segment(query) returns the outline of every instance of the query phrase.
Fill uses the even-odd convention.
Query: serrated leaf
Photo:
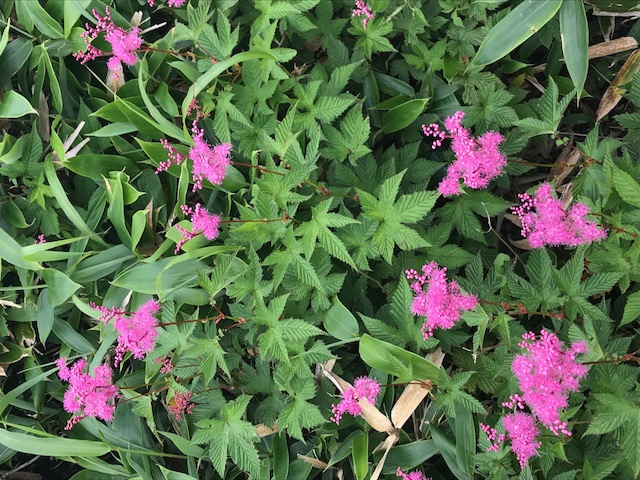
[[[627,298],[627,302],[625,306],[623,316],[619,325],[622,326],[632,322],[637,319],[640,315],[640,292],[634,292]]]
[[[617,167],[613,166],[612,168],[613,176],[613,183],[616,190],[620,196],[626,203],[640,209],[640,184],[627,173]]]

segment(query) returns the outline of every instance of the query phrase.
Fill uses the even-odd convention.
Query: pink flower
[[[480,428],[486,433],[488,441],[493,443],[487,448],[487,452],[497,452],[501,443],[505,438],[505,434],[499,434],[496,429],[487,425],[480,423]]]
[[[175,416],[178,421],[182,420],[182,414],[186,413],[191,414],[196,404],[190,403],[190,399],[193,393],[189,391],[185,393],[181,392],[175,392],[174,397],[170,401],[168,407],[168,411]]]
[[[211,147],[204,138],[204,130],[197,127],[197,119],[193,121],[192,134],[193,147],[190,149],[188,157],[192,160],[193,164],[192,171],[192,178],[194,183],[193,190],[194,192],[202,188],[202,183],[205,179],[214,184],[220,185],[226,175],[227,170],[231,163],[230,153],[233,145],[226,143]],[[167,171],[172,164],[180,165],[185,158],[183,155],[176,151],[174,147],[169,144],[164,138],[161,142],[164,148],[168,150],[168,156],[167,161],[161,162],[155,172]]]
[[[173,367],[172,360],[169,358],[165,358],[159,357],[157,358],[156,358],[155,362],[163,365],[160,369],[160,373],[162,374],[166,374],[170,373],[173,369],[174,365]]]
[[[183,6],[186,1],[187,0],[168,0],[168,4],[167,2],[168,7],[173,8],[179,8]],[[147,2],[151,8],[155,6],[155,0],[147,0]]]
[[[84,371],[88,365],[84,359],[79,360],[69,369],[65,358],[59,358],[56,362],[59,372],[60,379],[69,382],[70,386],[65,393],[63,404],[65,411],[74,415],[67,423],[66,430],[71,429],[75,423],[86,417],[96,417],[108,421],[112,420],[115,408],[112,400],[119,396],[117,388],[112,383],[112,370],[106,363],[95,368],[93,377]]]
[[[155,340],[158,334],[157,329],[158,322],[153,315],[158,312],[160,306],[157,301],[152,299],[141,305],[133,315],[125,317],[123,309],[111,309],[93,304],[90,304],[93,308],[102,312],[101,319],[107,323],[113,319],[114,321],[114,327],[119,334],[114,364],[117,368],[127,351],[131,352],[134,358],[139,359],[143,359],[146,354],[153,350]]]
[[[202,207],[200,203],[197,203],[194,209],[185,205],[181,206],[182,210],[185,215],[191,215],[192,231],[190,232],[178,225],[176,227],[183,237],[176,245],[174,253],[177,254],[184,244],[189,240],[193,238],[201,232],[208,240],[213,240],[218,237],[221,219],[221,215],[211,215],[206,209]]]
[[[567,423],[560,420],[560,411],[568,406],[568,396],[570,392],[576,392],[580,389],[579,382],[587,374],[587,368],[576,361],[576,355],[586,352],[586,344],[582,342],[575,342],[568,350],[563,350],[563,346],[557,336],[543,329],[538,339],[532,331],[523,335],[523,341],[518,345],[528,353],[516,355],[511,368],[518,380],[520,389],[523,393],[521,397],[513,398],[511,404],[517,403],[519,407],[524,402],[543,425],[550,429],[556,436],[560,433],[571,435],[567,428]]]
[[[535,418],[531,415],[521,412],[515,412],[503,417],[502,421],[508,438],[511,442],[511,448],[520,464],[521,468],[525,467],[529,458],[537,454],[538,450],[542,442],[536,442],[537,436],[539,432],[537,427]]]
[[[352,13],[352,17],[357,16],[366,16],[363,20],[363,27],[366,28],[369,21],[373,19],[374,15],[369,7],[366,2],[360,0],[356,0],[355,3],[356,7]]]
[[[547,183],[543,183],[538,189],[533,197],[526,193],[518,195],[523,205],[516,207],[512,207],[512,212],[520,218],[522,229],[522,236],[528,239],[532,248],[539,248],[546,245],[557,246],[562,245],[573,246],[589,243],[607,237],[607,233],[594,222],[587,219],[588,207],[581,203],[577,203],[569,210],[564,210],[562,202],[553,196],[551,186]]]
[[[92,27],[87,24],[85,25],[86,31],[81,34],[85,42],[87,49],[86,53],[78,51],[73,56],[83,64],[99,56],[109,55],[90,44],[101,32],[105,32],[105,40],[111,44],[112,49],[111,58],[107,61],[107,65],[113,76],[117,76],[117,72],[121,70],[123,63],[130,66],[137,64],[138,58],[135,53],[141,46],[143,41],[140,37],[140,31],[139,27],[133,27],[128,31],[116,26],[111,19],[109,8],[106,7],[105,17],[101,17],[94,8],[93,12],[94,17],[98,20],[96,27]]]
[[[332,405],[332,409],[333,415],[331,420],[337,424],[339,423],[344,413],[348,413],[354,416],[361,414],[362,410],[358,402],[359,399],[367,399],[371,404],[375,402],[380,390],[380,385],[376,380],[366,377],[358,377],[354,382],[354,387],[345,389],[342,393],[342,398],[338,405]]]
[[[418,471],[417,470],[409,473],[404,473],[400,467],[398,467],[396,473],[396,477],[400,477],[404,480],[430,480],[432,479],[428,478],[422,473]]]
[[[416,270],[411,269],[406,271],[407,280],[416,280],[410,285],[416,295],[412,303],[411,310],[415,315],[424,316],[426,320],[422,328],[424,339],[431,337],[435,328],[451,329],[460,318],[463,311],[476,309],[477,299],[474,295],[461,293],[458,283],[454,281],[447,282],[446,274],[447,268],[440,269],[435,261],[422,266],[423,275],[419,275]],[[423,286],[428,283],[427,291],[423,291]]]
[[[452,141],[451,147],[457,159],[448,167],[446,176],[439,185],[439,192],[444,196],[460,195],[459,180],[462,179],[465,185],[473,189],[479,189],[486,188],[491,180],[500,175],[507,162],[505,157],[498,149],[499,144],[504,141],[504,137],[499,133],[492,131],[486,132],[475,140],[470,133],[461,123],[465,113],[459,110],[453,116],[445,118],[445,126]],[[447,137],[437,124],[432,124],[428,126],[422,125],[423,133],[427,136],[435,137],[432,146],[433,150],[442,144],[442,140]]]
[[[193,140],[194,144],[189,153],[189,157],[193,162],[193,179],[194,183],[193,192],[202,188],[202,181],[205,179],[216,185],[220,185],[226,174],[227,169],[231,163],[230,154],[232,146],[226,143],[218,145],[212,148],[204,138],[204,130],[197,128],[194,121],[193,134]]]

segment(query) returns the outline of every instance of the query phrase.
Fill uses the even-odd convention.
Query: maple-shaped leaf
[[[357,190],[363,211],[363,215],[368,218],[380,222],[372,239],[380,250],[385,260],[391,264],[394,246],[398,246],[403,250],[410,250],[429,246],[431,245],[414,230],[404,224],[415,224],[420,220],[432,209],[438,196],[436,192],[426,191],[403,195],[396,201],[401,181],[406,171],[406,169],[384,181],[379,189],[378,198],[362,190]]]
[[[302,247],[307,256],[311,256],[318,240],[323,249],[327,251],[330,255],[342,261],[355,268],[357,267],[340,238],[329,227],[337,228],[360,222],[356,220],[336,213],[329,213],[332,204],[332,200],[325,200],[312,209],[312,219],[298,228],[297,233],[302,235]]]
[[[255,308],[254,322],[267,328],[258,338],[258,344],[261,355],[268,357],[287,363],[289,362],[287,343],[292,343],[303,344],[308,338],[323,334],[323,331],[308,322],[301,319],[293,318],[281,319],[287,301],[288,295],[284,295],[272,299],[267,307],[264,303],[258,302]]]
[[[227,457],[231,457],[232,461],[242,470],[256,476],[260,468],[260,460],[253,442],[259,439],[255,427],[249,422],[242,419],[251,400],[252,396],[243,395],[224,406],[217,419],[203,420],[196,424],[199,428],[193,436],[192,444],[209,444],[208,455],[217,473],[224,478],[226,467]]]
[[[276,286],[280,285],[286,273],[290,272],[300,280],[302,284],[313,287],[324,293],[324,290],[315,269],[306,256],[302,243],[295,238],[292,230],[288,230],[282,241],[284,248],[273,252],[263,261],[263,265],[268,266],[273,266],[273,279]]]
[[[536,102],[538,118],[528,117],[518,121],[516,125],[530,136],[534,136],[548,134],[553,136],[557,135],[558,127],[571,100],[575,95],[575,89],[561,99],[559,95],[559,90],[553,79],[549,76],[549,83],[542,97]]]
[[[310,429],[319,425],[326,421],[317,406],[307,401],[315,397],[316,389],[314,382],[313,377],[308,377],[303,379],[297,378],[291,382],[291,386],[288,392],[289,396],[285,405],[278,418],[278,428],[286,428],[290,436],[304,442],[302,429]]]

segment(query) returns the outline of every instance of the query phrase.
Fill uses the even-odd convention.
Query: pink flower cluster
[[[398,467],[396,472],[396,476],[401,478],[404,480],[431,480],[431,478],[426,477],[424,474],[418,471],[417,470],[412,472],[406,473],[399,467]]]
[[[496,429],[487,425],[480,423],[480,427],[486,434],[489,441],[494,443],[487,449],[487,451],[498,452],[499,446],[505,438],[505,434],[499,434]]]
[[[461,195],[459,180],[462,179],[465,185],[473,189],[479,189],[486,188],[491,180],[500,175],[507,162],[506,158],[498,149],[499,144],[504,141],[504,137],[499,133],[492,131],[487,132],[475,139],[466,128],[462,126],[462,121],[465,115],[463,111],[458,111],[453,116],[445,118],[445,127],[449,133],[448,138],[452,139],[451,147],[456,157],[455,161],[448,167],[446,176],[440,183],[438,189],[443,196]],[[428,126],[422,125],[424,135],[435,137],[432,148],[442,145],[442,140],[448,137],[439,128],[437,124],[432,124]]]
[[[112,50],[111,56],[107,62],[107,66],[113,77],[117,78],[118,74],[122,67],[122,63],[131,66],[135,65],[139,59],[135,53],[141,46],[144,41],[140,37],[140,30],[138,26],[133,27],[128,31],[116,26],[111,19],[109,8],[106,7],[105,17],[101,17],[94,8],[93,14],[97,21],[96,27],[92,27],[87,24],[85,25],[86,31],[81,34],[85,42],[87,50],[86,52],[77,51],[73,56],[83,64],[100,56],[108,54],[100,50],[90,43],[97,38],[101,32],[105,32],[105,40],[111,44]]]
[[[97,417],[104,420],[112,420],[115,408],[112,402],[118,395],[118,390],[112,383],[112,370],[106,363],[95,368],[93,376],[84,372],[88,365],[84,359],[79,360],[69,368],[65,358],[59,358],[56,362],[59,372],[60,379],[69,382],[70,386],[65,393],[63,404],[65,411],[74,415],[68,422],[65,429],[71,429],[77,422],[86,417]]]
[[[169,403],[168,408],[169,413],[173,414],[178,421],[182,420],[182,416],[184,413],[191,414],[196,404],[190,402],[193,393],[189,391],[185,393],[181,392],[176,392],[173,398]]]
[[[377,397],[380,391],[380,385],[376,380],[366,377],[358,377],[354,382],[353,388],[348,388],[343,391],[341,401],[336,405],[332,405],[333,416],[330,420],[338,424],[345,412],[355,416],[361,414],[362,410],[358,402],[359,399],[366,399],[371,403],[375,403]]]
[[[374,15],[369,7],[365,1],[357,0],[355,2],[356,7],[352,13],[352,17],[357,16],[364,16],[363,23],[363,27],[366,28],[369,21],[373,19]]]
[[[186,1],[187,0],[168,0],[168,4],[167,2],[168,7],[173,8],[179,8],[183,6]],[[151,8],[155,6],[155,1],[157,0],[147,0],[147,2]]]
[[[159,357],[154,361],[158,364],[162,364],[162,368],[161,366],[160,371],[161,374],[165,374],[170,373],[173,369],[174,367],[171,358],[165,358]]]
[[[189,152],[189,157],[193,162],[193,166],[192,175],[194,184],[193,189],[194,192],[202,188],[202,183],[205,179],[216,185],[220,185],[226,175],[227,170],[231,163],[230,153],[233,145],[225,143],[212,147],[209,144],[204,138],[204,130],[197,127],[197,119],[193,121],[192,134],[193,146]],[[173,163],[180,165],[185,157],[174,149],[166,140],[162,140],[162,144],[168,151],[168,158],[166,162],[161,162],[155,173],[167,170]]]
[[[207,240],[214,240],[219,235],[219,226],[221,222],[221,216],[211,214],[198,202],[193,209],[185,205],[181,206],[183,213],[191,216],[190,220],[192,224],[192,230],[190,232],[178,225],[176,227],[183,237],[176,245],[175,252],[177,254],[184,244],[201,232]]]
[[[567,424],[559,419],[560,410],[568,407],[568,398],[569,392],[578,392],[580,379],[584,378],[587,372],[587,368],[576,361],[577,355],[585,353],[587,347],[585,342],[575,342],[568,350],[563,350],[563,346],[557,336],[543,329],[538,339],[532,331],[523,336],[523,341],[518,345],[529,352],[516,356],[512,364],[512,370],[518,380],[520,389],[523,393],[522,399],[539,421],[556,435],[563,433],[570,436],[570,432],[566,430]]]
[[[516,355],[512,364],[512,370],[517,378],[522,395],[517,394],[511,395],[508,402],[504,402],[503,406],[517,410],[502,418],[507,440],[511,440],[511,447],[523,469],[530,457],[535,455],[542,443],[536,440],[539,433],[538,421],[556,435],[563,434],[571,436],[571,432],[567,430],[567,423],[560,420],[560,411],[568,406],[568,394],[579,390],[579,382],[586,374],[587,368],[576,361],[576,356],[586,352],[586,344],[582,342],[573,343],[571,347],[565,350],[556,335],[543,329],[538,338],[532,331],[523,335],[523,341],[518,345],[528,353]],[[487,451],[497,451],[499,445],[505,438],[504,434],[499,435],[495,429],[486,425],[480,424],[482,430],[487,434],[489,441],[494,442]],[[521,412],[526,406],[530,408],[531,414]]]
[[[521,412],[514,412],[503,417],[502,421],[508,438],[511,442],[511,448],[515,455],[522,469],[525,467],[528,461],[532,456],[536,455],[541,443],[536,440],[539,433],[535,417],[532,415]]]
[[[463,311],[475,309],[478,301],[474,295],[461,293],[458,283],[453,280],[447,283],[446,268],[439,268],[437,262],[430,262],[422,267],[423,274],[419,275],[417,271],[412,269],[406,271],[407,280],[415,280],[410,286],[416,295],[412,303],[411,310],[415,315],[424,316],[426,320],[422,328],[424,339],[431,337],[435,328],[451,329],[460,318]],[[423,291],[423,286],[428,283],[427,291]]]
[[[570,246],[575,246],[599,240],[606,237],[606,232],[591,221],[586,218],[588,207],[581,203],[577,203],[569,210],[564,210],[562,202],[558,199],[554,198],[550,184],[544,183],[538,189],[533,197],[526,193],[518,195],[523,204],[512,208],[512,212],[520,218],[523,237],[528,238],[531,247],[538,248],[548,245],[555,246],[563,245]]]
[[[157,329],[158,322],[153,315],[158,312],[160,306],[156,300],[149,300],[139,307],[137,311],[131,316],[125,316],[122,308],[113,308],[111,309],[91,303],[91,306],[102,313],[100,318],[107,323],[113,319],[114,321],[114,327],[119,335],[114,364],[117,368],[127,351],[131,352],[134,358],[141,359],[154,348],[154,343],[158,334]]]

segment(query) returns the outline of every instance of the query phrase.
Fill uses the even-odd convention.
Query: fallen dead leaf
[[[318,459],[298,454],[297,458],[298,458],[313,466],[315,468],[325,470],[329,468],[328,464]]]
[[[637,48],[639,45],[637,40],[633,37],[623,37],[614,40],[603,42],[593,45],[588,48],[588,58],[591,59],[599,58],[616,54],[625,51]],[[546,69],[546,63],[533,67],[533,74],[541,73]]]
[[[385,451],[381,459],[371,476],[370,480],[377,480],[380,476],[386,460],[386,458],[390,449],[398,440],[398,434],[394,432],[387,437],[374,451],[380,450],[383,447]]]
[[[257,425],[256,424],[256,429],[257,433],[260,438],[265,437],[278,432],[277,421],[274,424],[273,428],[270,428],[266,425],[262,423]]]
[[[610,86],[606,91],[601,100],[596,115],[596,123],[601,120],[618,104],[622,97],[624,90],[620,87],[631,81],[632,77],[640,70],[640,49],[637,49],[629,56],[616,75]]]
[[[428,380],[423,383],[412,383],[408,384],[394,405],[391,412],[391,421],[394,427],[398,429],[402,427],[431,390],[432,386]],[[440,368],[445,355],[439,347],[435,352],[427,354],[425,358]]]
[[[361,398],[363,399],[358,399],[358,403],[362,410],[361,415],[369,425],[379,432],[392,432],[395,430],[390,419],[381,412],[371,403],[367,399]],[[348,382],[347,382],[337,375],[324,369],[323,374],[336,386],[341,393],[345,390],[354,387]]]

